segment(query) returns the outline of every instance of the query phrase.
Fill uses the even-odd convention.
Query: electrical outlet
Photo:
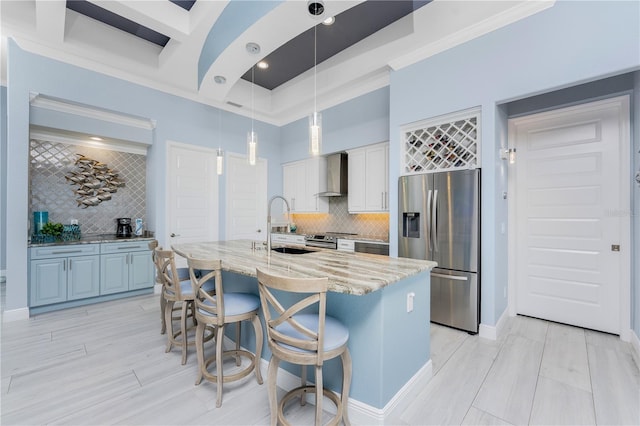
[[[407,294],[407,313],[412,312],[413,310],[414,305],[414,301],[415,293],[413,292],[411,292]]]

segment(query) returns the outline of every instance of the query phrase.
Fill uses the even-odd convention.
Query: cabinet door
[[[97,256],[90,256],[72,257],[67,259],[67,283],[68,295],[67,300],[72,300],[98,296],[100,293],[100,271],[99,273],[100,258]]]
[[[366,169],[366,158],[364,149],[359,149],[348,152],[348,212],[358,212],[365,211]]]
[[[133,252],[129,253],[129,290],[148,288],[153,287],[155,282],[154,273],[154,266],[151,257],[150,251],[140,251],[138,252]]]
[[[31,260],[30,265],[30,307],[39,306],[67,301],[67,291],[66,266],[67,262],[66,258],[49,259]]]
[[[304,162],[296,162],[283,165],[283,189],[284,197],[288,200],[292,212],[296,212],[303,211],[305,206],[305,171]]]
[[[303,211],[314,213],[324,213],[328,212],[328,199],[325,197],[319,197],[318,193],[326,191],[327,173],[327,167],[326,158],[322,157],[314,157],[305,160],[305,166],[303,169],[301,178],[304,180],[305,185],[304,194],[304,202]]]
[[[388,205],[387,199],[388,195],[388,144],[372,146],[366,150],[366,174],[366,183],[365,198],[366,200],[365,211],[388,211]]]
[[[101,256],[100,267],[100,294],[103,295],[127,291],[129,287],[128,282],[129,278],[128,259],[128,253],[115,253],[111,254],[106,254]]]

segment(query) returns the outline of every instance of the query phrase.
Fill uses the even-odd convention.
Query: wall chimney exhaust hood
[[[327,190],[318,194],[319,196],[328,197],[335,197],[347,195],[348,171],[347,153],[338,153],[327,156]]]

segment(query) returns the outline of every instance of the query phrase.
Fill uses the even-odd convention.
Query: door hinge
[[[620,251],[620,245],[616,244],[612,245],[611,246],[611,251],[618,252]]]

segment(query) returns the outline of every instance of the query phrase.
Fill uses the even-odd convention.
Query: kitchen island
[[[181,256],[222,260],[223,281],[228,291],[247,291],[257,294],[256,267],[277,275],[296,277],[329,277],[329,291],[327,298],[327,314],[336,317],[348,327],[350,332],[349,347],[353,361],[353,377],[350,394],[350,415],[354,421],[361,423],[384,422],[384,418],[400,397],[420,380],[431,376],[430,349],[430,270],[436,266],[435,262],[358,253],[348,253],[325,249],[315,249],[305,254],[267,253],[264,248],[252,249],[252,242],[248,240],[176,244],[171,247]],[[342,373],[339,360],[331,360],[323,368],[325,386],[340,391]],[[243,336],[242,344],[250,349],[253,336]],[[270,352],[266,347],[261,355],[264,360],[270,359]],[[284,367],[295,375],[300,371]]]

